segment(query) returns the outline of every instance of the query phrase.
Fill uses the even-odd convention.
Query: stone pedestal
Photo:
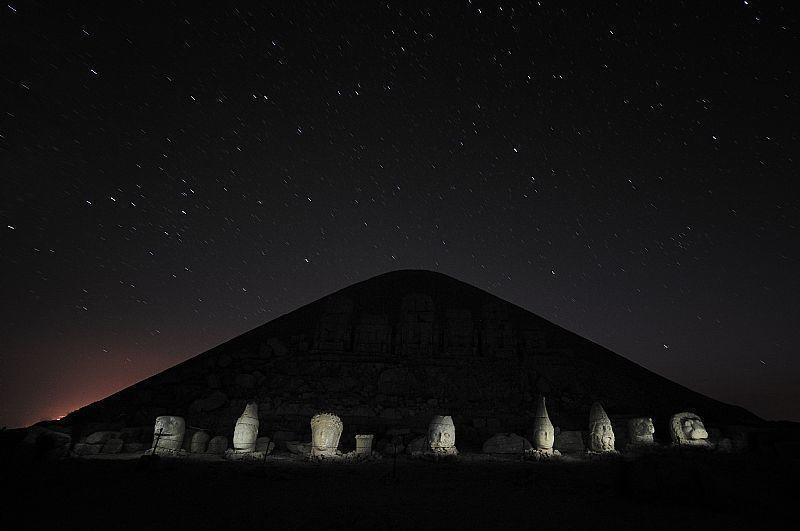
[[[373,434],[355,434],[356,447],[355,451],[357,455],[371,455],[374,436]]]

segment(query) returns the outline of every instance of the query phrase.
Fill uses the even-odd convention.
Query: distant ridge
[[[321,410],[334,411],[344,419],[346,429],[382,433],[390,427],[423,428],[433,414],[452,414],[462,441],[477,443],[497,432],[525,433],[531,428],[536,396],[544,394],[553,423],[562,429],[586,429],[590,404],[600,400],[616,424],[632,416],[653,416],[658,436],[666,436],[667,417],[678,411],[695,410],[711,425],[759,424],[764,421],[740,407],[725,404],[685,388],[532,313],[480,289],[440,273],[422,270],[397,270],[356,283],[284,315],[178,365],[66,416],[62,424],[114,428],[151,426],[155,417],[162,414],[183,415],[191,425],[229,434],[248,399],[258,402],[263,431],[308,432],[309,417]]]

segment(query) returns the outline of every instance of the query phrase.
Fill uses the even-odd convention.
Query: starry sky
[[[798,172],[798,49],[799,15],[792,2],[635,2],[591,8],[542,2],[267,2],[244,5],[155,2],[33,2],[14,0],[0,7],[0,423],[15,426],[63,415],[347,285],[396,268],[438,270],[505,298],[699,392],[740,405],[766,418],[800,420]]]

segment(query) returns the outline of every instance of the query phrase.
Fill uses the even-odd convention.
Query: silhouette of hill
[[[487,292],[443,274],[421,270],[402,270],[383,274],[341,289],[65,417],[61,424],[98,428],[151,427],[156,416],[164,414],[183,415],[190,425],[229,435],[247,400],[258,402],[262,433],[290,432],[307,433],[310,416],[322,410],[333,411],[343,418],[347,433],[357,429],[380,434],[391,428],[424,429],[433,414],[453,415],[461,442],[478,444],[497,432],[527,433],[531,428],[536,396],[545,394],[551,418],[560,429],[586,430],[591,403],[600,400],[616,424],[631,416],[653,416],[659,437],[667,437],[666,424],[671,413],[692,409],[705,418],[708,426],[759,424],[763,421],[744,409],[711,399],[658,375],[594,343]]]

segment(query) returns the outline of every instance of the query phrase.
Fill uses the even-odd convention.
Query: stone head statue
[[[592,405],[590,412],[590,424],[589,429],[590,433],[589,442],[589,449],[593,452],[611,452],[615,451],[615,437],[610,419],[602,407],[600,403],[596,402]]]
[[[242,414],[238,419],[235,426],[233,438],[233,449],[237,452],[254,452],[258,435],[259,424],[258,415],[258,408],[256,403],[250,401],[246,406]]]
[[[185,418],[174,416],[160,416],[156,418],[154,429],[154,435],[152,447],[157,454],[161,451],[172,452],[178,451],[182,448],[186,427]]]
[[[682,412],[672,416],[670,421],[671,435],[674,444],[684,445],[705,446],[709,445],[708,437],[708,433],[701,418],[696,414],[688,412]]]
[[[549,418],[545,403],[545,399],[542,395],[538,404],[534,420],[534,428],[533,447],[538,450],[552,450],[555,436],[553,424]]]
[[[337,415],[330,413],[317,413],[311,420],[312,439],[311,448],[311,457],[331,457],[336,456],[339,442],[343,429],[343,424],[341,420]]]
[[[630,442],[632,444],[654,444],[654,436],[655,430],[652,418],[646,417],[636,418],[630,419],[628,423]]]
[[[433,417],[429,425],[427,442],[430,448],[435,452],[440,452],[447,453],[455,449],[455,427],[451,416],[437,416]]]

